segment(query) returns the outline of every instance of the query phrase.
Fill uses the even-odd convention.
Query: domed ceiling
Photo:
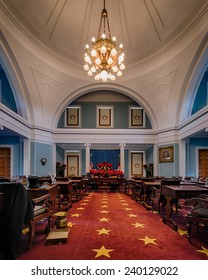
[[[207,4],[207,0],[115,0],[105,0],[105,6],[108,12],[110,27],[112,36],[116,36],[118,44],[123,43],[126,56],[125,63],[127,67],[134,65],[151,57],[155,54],[160,52],[178,40],[190,27],[200,14],[200,13]],[[1,0],[1,2],[12,16],[16,22],[30,37],[34,37],[36,42],[49,50],[57,57],[68,62],[77,67],[83,67],[84,50],[86,42],[90,44],[92,37],[97,35],[101,13],[104,5],[103,0]]]

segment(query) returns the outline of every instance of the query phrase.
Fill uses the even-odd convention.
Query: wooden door
[[[10,167],[11,157],[11,153],[10,148],[0,148],[0,176],[6,177],[10,177]]]
[[[199,175],[199,177],[207,177],[208,175],[208,149],[199,149],[199,154],[198,156],[199,160],[198,164],[199,170],[198,169]]]

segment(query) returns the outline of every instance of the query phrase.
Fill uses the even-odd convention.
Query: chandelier
[[[101,16],[98,32],[97,39],[92,38],[92,48],[90,49],[88,43],[85,48],[85,63],[84,68],[87,72],[88,76],[93,76],[94,74],[94,79],[98,81],[100,78],[103,82],[107,82],[108,79],[115,80],[116,76],[122,76],[122,71],[126,68],[123,62],[124,60],[123,46],[121,43],[118,50],[116,47],[116,36],[111,39],[111,35],[109,23],[107,10],[105,8],[105,0],[104,1],[104,7],[102,11]]]

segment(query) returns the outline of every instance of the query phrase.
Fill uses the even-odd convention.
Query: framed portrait
[[[108,128],[114,127],[113,126],[113,107],[111,106],[97,106],[97,127]]]
[[[160,163],[167,162],[173,162],[174,160],[174,146],[170,146],[168,147],[163,147],[159,148],[159,161]]]
[[[80,127],[80,107],[76,106],[72,106],[74,107],[67,107],[66,110],[66,126],[71,127]]]
[[[67,176],[71,176],[75,177],[79,176],[79,156],[75,156],[69,155],[67,157]]]
[[[139,176],[137,175],[142,176],[143,174],[143,153],[141,152],[131,152],[131,176]]]
[[[144,127],[144,112],[143,108],[137,107],[130,107],[129,110],[129,119],[130,121],[129,126],[133,128]]]

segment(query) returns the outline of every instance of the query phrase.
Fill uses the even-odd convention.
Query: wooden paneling
[[[199,152],[199,157],[198,155],[199,160],[198,164],[199,170],[198,169],[199,175],[199,177],[207,177],[208,175],[208,149],[200,149]]]
[[[10,169],[11,153],[10,148],[0,148],[0,176],[9,177],[10,177]]]

